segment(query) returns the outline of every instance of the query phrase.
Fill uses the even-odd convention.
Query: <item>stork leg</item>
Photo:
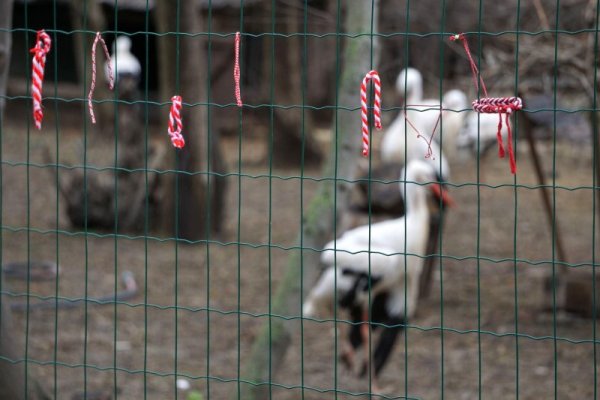
[[[420,298],[427,298],[430,292],[432,281],[434,266],[436,259],[431,255],[436,253],[442,220],[444,213],[440,210],[431,214],[429,224],[429,236],[427,244],[426,253],[427,257],[424,262],[423,272],[420,276],[420,291],[419,289]]]
[[[370,345],[369,345],[371,337],[370,327],[369,320],[369,313],[365,310],[363,314],[362,324],[360,326],[360,330],[363,344],[365,342],[365,359],[367,363],[370,363],[371,358],[370,355]]]
[[[377,367],[375,364],[375,370],[371,369],[373,360],[370,353],[371,347],[369,344],[371,341],[371,333],[372,329],[370,329],[369,317],[368,312],[365,311],[363,315],[363,323],[360,327],[361,334],[363,343],[365,343],[365,361],[361,372],[361,376],[366,375],[367,371],[371,370],[372,372],[370,378],[370,385],[372,393],[383,393],[385,389],[379,385],[377,376],[378,374]],[[380,344],[376,347],[379,348]]]
[[[371,342],[371,333],[369,319],[369,314],[366,309],[363,313],[362,323],[360,326],[361,342],[365,344],[365,357],[362,369],[359,375],[361,376],[365,376],[367,372],[371,370],[371,356],[370,352],[371,348],[370,344]],[[371,392],[377,392],[378,390],[377,380],[375,374],[372,374],[371,379]]]
[[[361,330],[361,324],[362,312],[360,307],[355,306],[350,309],[350,313],[352,324],[348,328],[348,340],[343,340],[343,346],[342,353],[340,357],[341,362],[350,370],[354,370],[355,362],[354,364],[355,350],[357,349],[363,344],[363,340]]]
[[[383,329],[376,346],[372,361],[371,391],[374,393],[386,393],[389,388],[380,386],[378,379],[380,373],[383,367],[386,363],[393,350],[393,348],[398,337],[404,328],[405,320],[401,317],[390,317],[380,322],[388,326]],[[368,358],[364,364],[360,375],[365,376],[371,364],[371,358]]]
[[[389,327],[385,328],[381,334],[379,341],[375,350],[374,357],[375,376],[378,376],[381,370],[387,361],[392,351],[396,341],[399,335],[402,331],[404,327],[405,321],[403,317],[389,317],[387,324]]]

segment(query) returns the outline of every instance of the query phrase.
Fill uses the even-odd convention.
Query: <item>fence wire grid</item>
[[[598,142],[597,114],[599,1],[587,0],[493,2],[315,0],[17,1],[0,4],[0,12],[10,12],[9,26],[0,26],[0,36],[12,40],[12,53],[0,71],[9,74],[0,115],[0,259],[3,267],[0,282],[0,399],[349,399],[598,398],[597,276]],[[446,107],[437,132],[423,132],[419,140],[436,139],[450,166],[441,172],[455,205],[441,209],[427,252],[384,251],[369,244],[357,251],[368,254],[368,271],[382,255],[418,259],[432,270],[411,316],[407,282],[402,284],[402,323],[378,320],[373,307],[359,323],[338,303],[344,293],[335,291],[331,315],[307,317],[301,308],[322,272],[323,245],[354,227],[397,218],[396,208],[379,215],[375,202],[390,203],[410,184],[397,166],[387,166],[380,161],[381,139],[397,117],[409,111],[415,120],[436,111],[450,89],[461,89],[469,100],[464,107]],[[492,140],[484,143],[484,117],[473,113],[470,101],[483,97],[461,44],[448,40],[456,32],[466,35],[479,73],[493,96],[521,96],[525,106],[510,119],[517,162],[516,175],[497,153],[495,117]],[[371,69],[381,75],[383,131],[370,128],[371,155],[361,157],[360,82]],[[44,29],[52,39],[43,86],[43,125],[37,132],[32,116],[31,52],[38,29]],[[93,103],[99,124],[91,124],[87,102],[91,78],[91,46],[98,31],[106,41],[116,66],[117,84],[114,93],[106,90],[103,53],[97,48],[97,79]],[[396,89],[398,73],[409,66],[421,70],[426,108],[407,103],[408,90]],[[166,131],[171,95],[182,94],[184,150],[173,149]],[[360,358],[376,349],[379,333],[401,329],[381,374]],[[348,330],[368,326],[368,341],[356,350],[354,370],[344,364]],[[141,67],[137,74],[119,74],[128,59],[113,52],[117,37],[128,38]],[[241,108],[236,105],[233,73],[235,33],[240,31]],[[468,118],[475,119],[470,142],[464,142]],[[461,119],[461,132],[450,133],[451,117]],[[408,238],[415,230],[404,223],[397,233]],[[365,290],[369,305],[376,301],[375,292]]]

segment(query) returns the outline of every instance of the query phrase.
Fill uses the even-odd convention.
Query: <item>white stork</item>
[[[311,317],[332,309],[337,292],[342,307],[350,308],[353,317],[359,317],[362,322],[369,322],[368,316],[371,311],[371,322],[385,323],[389,328],[384,330],[376,347],[373,359],[374,363],[373,388],[378,391],[377,377],[392,351],[396,339],[403,327],[406,319],[415,314],[419,292],[419,282],[429,235],[429,219],[430,213],[427,202],[427,190],[431,191],[445,202],[450,202],[449,197],[438,182],[433,169],[425,162],[416,160],[410,162],[401,175],[400,189],[405,193],[406,214],[402,217],[356,228],[346,232],[339,238],[325,245],[321,257],[321,262],[327,267],[303,304],[303,315]],[[356,330],[350,330],[352,348],[356,348],[368,340],[368,325],[363,323],[357,336]],[[367,363],[372,358],[367,354]]]

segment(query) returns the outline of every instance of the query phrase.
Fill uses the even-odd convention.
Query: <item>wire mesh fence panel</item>
[[[476,2],[363,0],[290,0],[34,1],[12,0],[0,3],[0,306],[0,399],[347,399],[598,398],[597,175],[599,170],[597,114],[599,5],[595,0]]]

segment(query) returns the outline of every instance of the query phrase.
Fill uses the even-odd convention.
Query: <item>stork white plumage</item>
[[[384,282],[378,285],[372,294],[391,288],[397,288],[397,283],[405,278],[404,264],[406,252],[407,272],[413,275],[418,274],[423,259],[415,255],[423,255],[428,236],[429,222],[429,211],[426,200],[426,187],[422,184],[437,181],[428,164],[415,160],[406,167],[406,179],[403,172],[400,177],[400,190],[405,191],[406,214],[402,217],[352,229],[346,232],[340,237],[326,244],[321,255],[321,262],[332,268],[336,265],[377,276],[385,277]],[[332,307],[335,289],[333,283],[334,274],[330,271],[326,271],[310,293],[303,307],[304,315],[318,315],[317,310],[324,310],[327,303]],[[338,268],[337,277],[337,290],[342,292],[352,287],[352,279],[342,275],[342,268]],[[408,316],[413,314],[416,301],[411,301],[408,307]],[[439,184],[428,186],[432,190],[440,191]],[[392,308],[397,312],[397,308],[404,310],[403,304]]]
[[[407,110],[400,113],[385,132],[381,144],[381,159],[385,162],[397,162],[405,165],[413,159],[419,159],[428,163],[442,180],[447,180],[450,175],[450,169],[446,158],[437,143],[430,139],[435,122],[439,115],[440,102],[431,106],[438,109],[425,112],[420,111],[417,106],[422,104],[423,91],[421,74],[415,68],[408,68],[400,72],[396,82],[396,89],[402,97],[406,94],[405,101],[408,106]],[[428,125],[432,125],[428,131]]]
[[[454,156],[454,151],[456,147],[456,140],[463,125],[466,114],[465,110],[468,106],[467,96],[462,90],[454,89],[445,92],[441,101],[436,98],[423,99],[423,79],[421,74],[416,68],[406,68],[400,72],[396,81],[396,89],[399,95],[405,98],[405,103],[410,110],[409,120],[418,127],[421,133],[427,137],[433,137],[438,143],[443,143],[443,150],[442,155]],[[437,150],[432,149],[436,155]]]
[[[374,355],[375,366],[373,387],[376,387],[376,378],[391,352],[395,340],[406,318],[413,316],[416,310],[419,288],[419,280],[423,266],[423,257],[426,251],[429,229],[429,209],[427,203],[427,188],[435,192],[444,202],[449,200],[438,183],[424,186],[428,183],[437,182],[434,171],[428,163],[416,160],[410,162],[401,175],[400,187],[405,193],[406,214],[402,217],[356,228],[348,231],[339,238],[326,244],[320,260],[327,268],[303,304],[303,312],[305,316],[315,316],[326,310],[331,310],[337,293],[341,299],[349,294],[353,295],[352,306],[359,308],[364,316],[370,309],[369,299],[385,295],[385,301],[382,305],[382,323],[394,326],[383,333]],[[368,283],[354,293],[348,293],[356,288],[357,277],[367,277]],[[370,363],[370,354],[367,358]]]
[[[423,79],[420,71],[415,68],[408,68],[401,70],[396,80],[396,91],[404,100],[405,105],[413,110],[416,110],[421,126],[425,130],[424,134],[431,134],[437,122],[439,115],[439,108],[443,105],[440,99],[436,99],[432,98],[424,99]]]
[[[462,91],[457,89],[453,89],[445,93],[443,97],[443,109],[441,117],[442,120],[439,125],[434,134],[434,138],[440,143],[445,150],[445,152],[451,159],[455,153],[457,140],[465,121],[465,117],[473,112],[468,110],[468,102],[466,94]]]
[[[439,139],[440,126],[443,124],[443,128],[444,138],[449,138],[448,143],[453,143],[456,136],[462,126],[465,114],[459,111],[466,109],[468,105],[468,101],[465,93],[457,89],[453,89],[444,93],[441,103],[438,98],[433,98],[423,99],[423,81],[421,73],[416,68],[408,68],[400,72],[396,82],[396,90],[402,96],[406,95],[406,105],[412,109],[419,111],[419,116],[420,122],[426,134],[430,135],[434,132],[434,137]],[[439,123],[440,107],[443,109],[442,115],[443,123]]]
[[[141,73],[141,66],[139,61],[131,52],[131,48],[132,44],[131,39],[127,36],[118,36],[113,44],[112,54],[110,62],[111,67],[114,73],[115,79],[117,86],[123,79],[131,80],[136,86],[139,81]],[[105,66],[106,76],[108,76],[108,63],[105,61]]]
[[[475,154],[478,152],[482,156],[497,143],[497,136],[499,119],[498,114],[477,113],[470,111],[467,116],[463,127],[460,131],[456,141],[456,148],[463,151],[467,150]],[[506,142],[507,136],[507,132],[504,128],[501,133],[503,137],[503,142]]]

